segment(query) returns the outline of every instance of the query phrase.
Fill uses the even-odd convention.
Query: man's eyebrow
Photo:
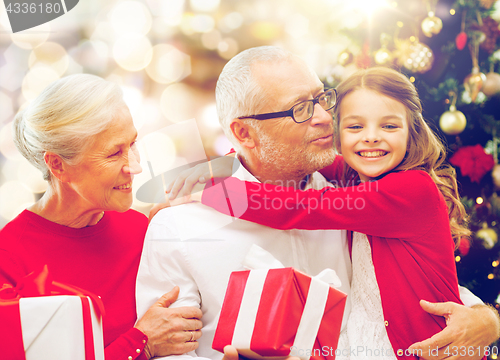
[[[292,101],[287,104],[291,107],[300,102],[308,100],[313,100],[309,98],[309,94],[306,95],[302,94],[304,95],[299,95]],[[319,87],[313,92],[314,96],[315,97],[324,92],[325,91],[323,86],[321,87]]]

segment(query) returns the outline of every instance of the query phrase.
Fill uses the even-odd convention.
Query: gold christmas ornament
[[[456,109],[456,101],[457,97],[455,92],[450,92],[450,96],[452,97],[452,103],[449,110],[443,113],[440,118],[439,124],[441,129],[445,134],[450,135],[456,135],[461,133],[465,129],[466,125],[466,118],[464,114]]]
[[[395,41],[397,50],[395,52],[396,57],[398,60],[399,65],[403,66],[410,71],[414,73],[424,73],[431,69],[434,59],[433,51],[426,45],[419,42],[417,38],[411,37],[414,39],[398,40]]]
[[[476,232],[476,234],[477,238],[482,240],[483,244],[483,245],[486,249],[490,249],[494,247],[498,241],[498,236],[494,229],[488,227],[487,223],[483,223],[483,228]]]
[[[374,57],[375,62],[379,65],[383,65],[382,66],[390,64],[393,61],[394,57],[391,51],[390,51],[386,48],[382,47],[382,48],[375,52]]]
[[[342,66],[346,66],[350,64],[353,60],[354,58],[353,54],[349,51],[347,50],[345,50],[341,52],[338,57],[338,64]]]
[[[481,90],[486,96],[490,97],[500,92],[500,74],[493,72],[489,72],[486,76],[484,83]]]
[[[441,29],[442,31],[443,24],[441,19],[435,16],[434,12],[430,11],[427,17],[422,21],[421,26],[423,32],[425,36],[430,37],[440,33]]]
[[[467,76],[464,80],[464,86],[470,97],[473,102],[475,101],[478,95],[482,88],[485,81],[486,81],[486,77],[484,73],[480,72],[478,67],[476,66],[472,69],[472,73]]]
[[[493,169],[492,172],[492,174],[493,182],[497,189],[500,189],[500,164],[496,164]]]

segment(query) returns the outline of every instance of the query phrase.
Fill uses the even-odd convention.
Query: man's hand
[[[423,309],[431,314],[445,317],[447,325],[445,329],[428,339],[410,346],[409,350],[413,350],[415,354],[419,354],[420,358],[425,359],[445,359],[449,360],[464,359],[476,360],[483,357],[490,344],[498,339],[500,335],[500,326],[498,315],[495,310],[483,305],[477,305],[471,308],[451,302],[437,303],[430,303],[421,299],[420,304]],[[430,350],[439,349],[438,354],[430,353]]]
[[[224,347],[224,356],[222,360],[233,360],[248,359],[242,356],[239,356],[238,352],[235,347],[231,346],[232,345],[228,345]],[[300,360],[300,358],[291,356],[287,357],[282,360]]]
[[[193,307],[185,307],[170,309],[168,308],[177,298],[179,294],[179,288],[175,287],[170,292],[163,295],[156,303],[151,306],[141,319],[139,319],[135,327],[148,336],[148,342],[144,350],[148,358],[159,356],[176,355],[183,354],[194,350],[199,346],[197,341],[201,336],[201,331],[202,323],[199,319],[203,316],[200,309]]]

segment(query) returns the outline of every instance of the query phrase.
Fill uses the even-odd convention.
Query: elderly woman
[[[135,283],[144,237],[148,223],[146,217],[130,208],[132,201],[132,184],[134,175],[141,172],[136,144],[137,133],[129,111],[122,98],[122,92],[117,85],[92,75],[72,75],[52,83],[16,117],[14,124],[15,143],[21,153],[42,172],[49,185],[43,197],[0,230],[0,284],[7,283],[15,285],[19,279],[47,264],[53,280],[79,287],[101,296],[107,313],[103,323],[106,360],[147,359],[152,357],[186,353],[197,348],[197,340],[201,335],[201,311],[196,308],[168,309],[169,305],[176,300],[179,289],[175,288],[161,298],[136,323],[135,294]]]

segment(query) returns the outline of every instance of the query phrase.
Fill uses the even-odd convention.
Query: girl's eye
[[[350,125],[352,126],[348,126],[347,129],[351,129],[356,130],[363,128],[359,125]]]
[[[388,124],[384,125],[384,128],[389,129],[397,129],[398,127],[398,126],[391,124]]]

